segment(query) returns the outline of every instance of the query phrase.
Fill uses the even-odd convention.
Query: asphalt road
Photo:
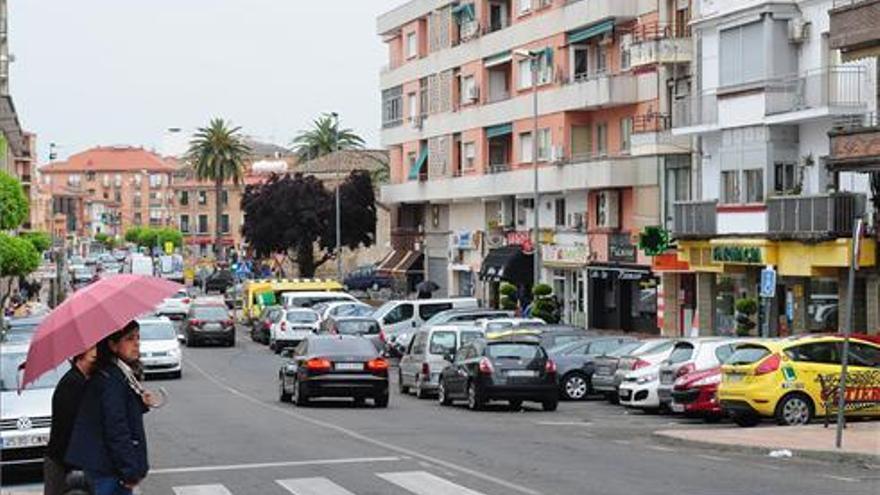
[[[880,479],[872,468],[800,459],[782,459],[665,445],[652,439],[651,431],[678,426],[704,428],[700,422],[632,412],[598,401],[561,404],[557,412],[543,412],[537,407],[514,413],[502,406],[475,414],[463,407],[441,408],[434,400],[419,400],[393,391],[389,408],[355,407],[347,401],[323,402],[304,409],[277,401],[277,374],[281,359],[240,332],[236,348],[186,348],[183,379],[149,381],[149,388],[165,387],[169,397],[167,405],[146,415],[152,471],[140,488],[143,494],[207,495],[250,494],[344,495],[391,494],[443,495],[592,494],[775,494],[880,494]]]

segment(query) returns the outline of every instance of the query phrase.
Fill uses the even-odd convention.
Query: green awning
[[[612,31],[614,27],[614,19],[610,19],[576,31],[568,32],[568,44],[581,42],[602,34]]]
[[[418,158],[414,163],[409,173],[408,180],[418,180],[422,167],[424,166],[427,160],[428,156],[428,147],[426,146],[422,148],[422,149]]]
[[[512,124],[510,123],[492,126],[485,128],[486,134],[486,138],[489,139],[493,138],[507,135],[512,134]]]
[[[512,52],[508,50],[488,57],[484,58],[484,67],[491,67],[499,64],[508,62],[508,61],[512,60]]]
[[[454,18],[460,23],[467,22],[475,20],[475,11],[473,3],[467,3],[463,4],[460,4],[452,9],[451,12]]]

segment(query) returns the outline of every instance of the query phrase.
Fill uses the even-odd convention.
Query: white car
[[[285,292],[281,294],[281,305],[288,309],[297,308],[310,308],[316,304],[330,302],[359,302],[354,296],[343,292],[317,291],[301,291],[297,292]]]
[[[181,319],[187,315],[190,308],[191,298],[186,289],[180,289],[179,291],[170,297],[165,299],[156,309],[156,314],[161,315],[165,315],[177,319]]]
[[[19,374],[19,366],[27,358],[28,344],[5,344],[0,347],[0,467],[13,466],[41,465],[48,441],[51,423],[52,397],[56,385],[69,368],[66,363],[45,374],[18,394],[17,389]]]
[[[182,354],[179,339],[174,325],[167,317],[146,319],[139,319],[138,323],[140,327],[140,358],[146,375],[151,376],[166,374],[179,379],[182,375]]]
[[[295,347],[308,336],[318,332],[320,324],[318,313],[311,309],[305,308],[293,308],[284,310],[284,316],[270,326],[269,347],[276,353],[280,353],[283,348],[288,347]]]
[[[488,334],[511,328],[528,327],[543,325],[547,325],[543,319],[537,318],[488,318],[484,319],[476,320],[475,324],[482,329],[483,333]]]
[[[321,304],[319,308],[312,308],[318,310],[320,321],[324,322],[327,318],[337,316],[368,316],[372,314],[374,310],[373,306],[357,301],[344,301],[340,302],[329,302]]]
[[[660,383],[659,379],[660,363],[658,363],[637,369],[626,374],[619,388],[618,395],[620,404],[627,407],[650,410],[658,410],[661,405],[658,393]]]

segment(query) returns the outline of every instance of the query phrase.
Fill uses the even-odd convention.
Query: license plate
[[[208,324],[204,325],[204,330],[209,331],[216,331],[221,329],[222,328],[220,324]]]
[[[671,405],[671,409],[673,412],[680,413],[684,412],[685,408],[683,404],[673,403]]]
[[[631,394],[631,390],[620,390],[619,395],[620,399],[625,400],[629,400]]]
[[[743,374],[735,373],[729,373],[724,375],[725,381],[730,382],[738,382],[742,381],[744,375]]]
[[[49,436],[48,434],[39,434],[35,435],[27,435],[3,438],[2,443],[2,448],[18,448],[44,446],[48,444]]]
[[[510,370],[506,372],[507,376],[512,377],[533,377],[537,376],[537,372],[533,370]]]
[[[335,370],[344,370],[348,371],[353,370],[362,370],[364,367],[363,363],[335,363]]]

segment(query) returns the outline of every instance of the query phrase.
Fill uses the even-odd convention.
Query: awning
[[[427,160],[428,154],[428,147],[423,147],[418,158],[414,163],[410,171],[408,178],[410,180],[416,180],[419,178],[420,172],[422,168]]]
[[[610,19],[585,28],[570,32],[568,35],[567,41],[569,44],[582,42],[602,34],[612,31],[614,27],[614,19]]]
[[[490,250],[482,263],[480,274],[480,279],[499,280],[503,280],[518,284],[530,284],[533,280],[533,254],[524,254],[520,246],[507,246]]]
[[[462,23],[472,21],[476,19],[474,5],[473,3],[466,3],[464,4],[460,4],[452,9],[451,12],[453,16],[457,22]]]
[[[509,62],[512,60],[512,52],[508,50],[508,51],[503,52],[484,58],[483,62],[484,64],[484,68],[489,68]]]
[[[487,127],[485,129],[487,139],[504,136],[511,134],[513,130],[511,122],[506,124],[503,124]]]
[[[840,54],[843,62],[850,62],[859,60],[865,58],[875,58],[880,57],[880,46],[875,45],[858,49],[844,51]]]
[[[401,249],[394,250],[387,254],[377,266],[376,270],[381,273],[392,276],[397,275],[403,275],[413,272],[423,272],[423,254],[419,251]]]

